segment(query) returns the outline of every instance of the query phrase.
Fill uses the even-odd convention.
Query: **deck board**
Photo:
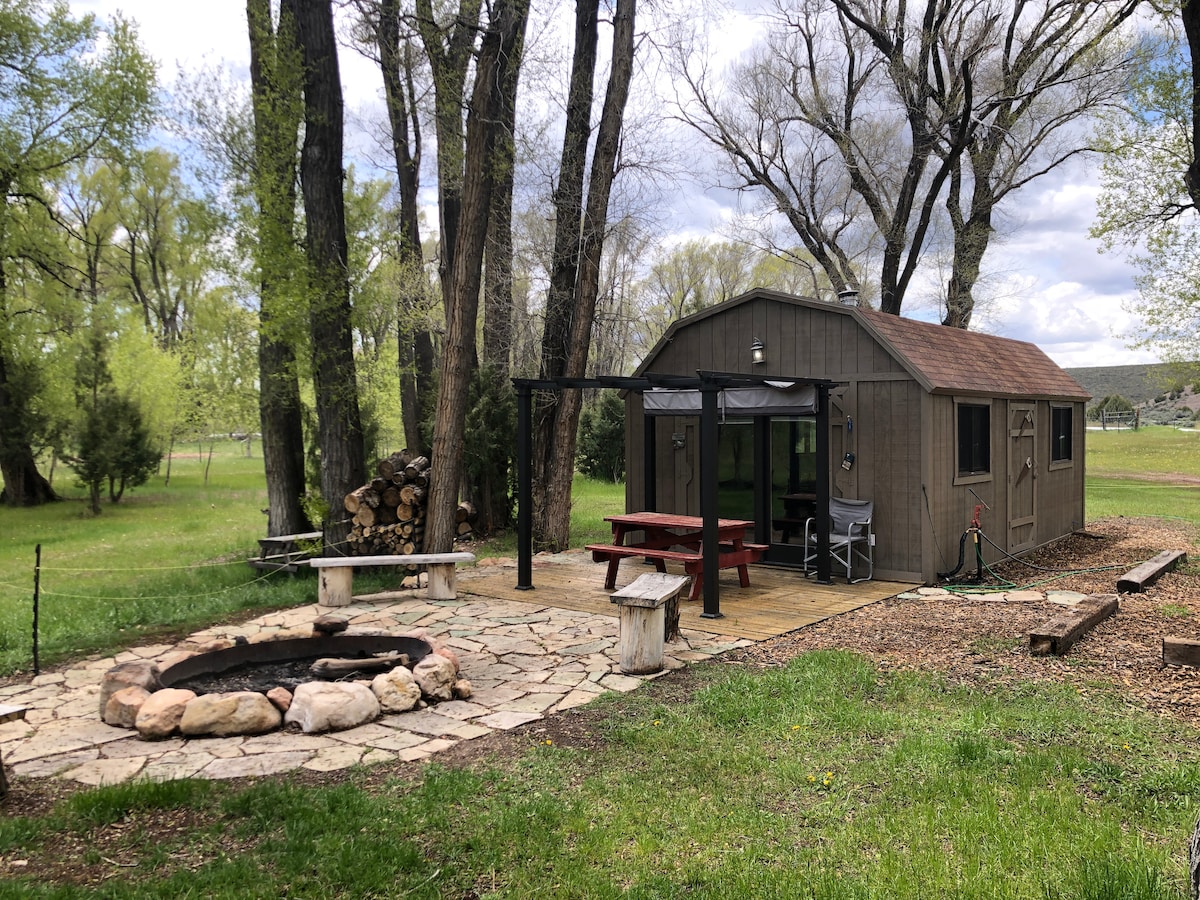
[[[750,565],[750,588],[740,588],[736,569],[722,570],[720,580],[720,619],[702,619],[703,603],[681,601],[681,628],[759,641],[765,640],[909,590],[913,585],[881,581],[870,581],[849,585],[838,579],[831,585],[819,585],[796,569],[761,565]],[[517,574],[513,567],[460,570],[458,589],[460,595],[468,594],[616,617],[619,609],[610,600],[610,592],[604,589],[605,564],[592,563],[588,554],[574,553],[557,555],[552,562],[535,561],[532,579],[534,590],[516,590]],[[653,568],[637,558],[622,561],[617,579],[617,589]],[[667,563],[668,573],[684,574],[681,564]]]

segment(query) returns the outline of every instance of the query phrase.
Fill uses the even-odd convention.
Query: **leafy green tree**
[[[621,481],[625,474],[625,407],[618,393],[612,390],[602,390],[594,404],[583,411],[580,422],[580,433],[578,445],[578,458],[581,471],[594,478],[615,482]]]
[[[52,254],[62,250],[62,243],[49,237],[47,222],[59,225],[55,217],[30,215],[31,209],[54,209],[53,178],[69,167],[107,154],[116,158],[129,150],[151,122],[155,67],[139,46],[133,27],[119,18],[103,30],[93,15],[74,19],[65,3],[42,0],[0,0],[0,194],[4,201],[0,206],[0,471],[5,483],[4,496],[9,505],[36,505],[56,498],[48,480],[39,472],[33,446],[41,426],[34,391],[39,386],[39,345],[25,340],[25,297],[15,290],[32,266],[40,273],[60,271],[65,260]]]
[[[106,482],[110,501],[119,502],[126,488],[143,484],[156,468],[162,455],[154,446],[136,402],[117,391],[113,384],[107,361],[108,338],[105,332],[96,327],[86,338],[76,366],[76,383],[79,406],[78,422],[69,438],[72,451],[64,456],[88,491],[91,511],[100,514],[100,494]]]

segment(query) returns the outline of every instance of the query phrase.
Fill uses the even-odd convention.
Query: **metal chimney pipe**
[[[840,303],[845,306],[858,306],[858,301],[859,293],[857,289],[852,288],[848,288],[838,292],[837,296]]]

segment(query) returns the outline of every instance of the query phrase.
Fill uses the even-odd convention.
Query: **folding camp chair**
[[[873,501],[838,498],[830,498],[829,505],[830,523],[830,555],[839,566],[845,566],[848,583],[856,583],[873,578],[873,550],[875,543],[875,536],[872,530]],[[805,525],[805,545],[804,572],[807,577],[811,566],[815,570],[817,554],[816,518],[809,517]],[[864,577],[854,578],[852,572],[855,558],[867,564],[867,573]]]

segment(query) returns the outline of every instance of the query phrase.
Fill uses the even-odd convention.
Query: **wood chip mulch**
[[[1151,710],[1200,724],[1200,668],[1161,665],[1163,637],[1200,639],[1200,566],[1195,562],[1197,533],[1191,524],[1182,520],[1120,517],[1093,521],[1086,528],[1019,560],[992,567],[983,585],[969,585],[960,576],[960,586],[951,596],[885,600],[729,655],[727,662],[774,667],[808,650],[833,648],[857,651],[874,658],[881,667],[939,671],[958,683],[1001,684],[1033,679],[1065,680],[1080,687],[1096,681],[1116,687]],[[1028,650],[1028,634],[1062,609],[1051,602],[999,602],[999,594],[979,592],[981,587],[1002,588],[1000,579],[1038,591],[1073,591],[1088,594],[1114,594],[1118,577],[1164,550],[1188,550],[1190,559],[1141,594],[1121,594],[1119,612],[1089,633],[1063,657],[1034,657]]]

